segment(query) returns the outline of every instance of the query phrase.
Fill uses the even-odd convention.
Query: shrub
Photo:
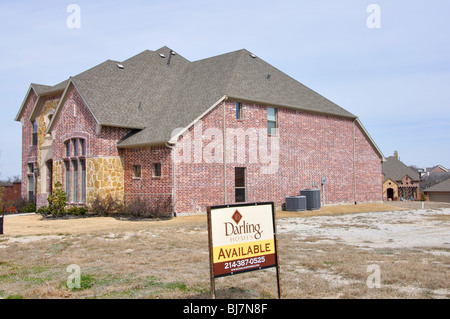
[[[87,209],[85,207],[81,206],[74,206],[66,209],[66,213],[69,215],[78,216],[82,216],[86,214]]]
[[[89,212],[94,215],[103,216],[107,216],[111,214],[116,213],[121,209],[121,203],[118,199],[114,198],[109,194],[106,198],[104,198],[99,195],[98,194],[96,198],[92,203]]]
[[[171,217],[171,197],[166,198],[160,197],[155,200],[156,201],[151,202],[148,200],[143,199],[139,197],[133,201],[125,205],[122,210],[122,214],[130,218],[166,218]]]
[[[148,202],[140,198],[137,198],[137,199],[123,206],[122,214],[128,217],[133,218],[142,218],[155,217],[154,215],[153,217],[153,212],[150,208],[150,206]]]
[[[66,193],[62,190],[62,186],[60,182],[56,182],[54,186],[55,186],[52,194],[48,196],[47,200],[49,204],[48,207],[51,214],[55,216],[60,216],[65,214],[65,210],[64,209],[68,200],[68,197]]]
[[[20,197],[8,203],[9,206],[14,206],[17,210],[17,211],[22,213],[29,212],[35,212],[36,208],[33,198],[32,200],[29,200],[25,198]]]
[[[33,202],[29,202],[28,204],[23,207],[20,211],[22,213],[31,213],[36,211],[36,204]]]
[[[18,213],[18,211],[16,207],[14,206],[9,206],[8,209],[7,207],[5,212],[9,214],[16,213]]]
[[[45,214],[50,214],[50,210],[48,206],[44,206],[40,207],[39,209],[37,209],[36,213],[38,214],[47,215]]]

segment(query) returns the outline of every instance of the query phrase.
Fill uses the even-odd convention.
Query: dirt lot
[[[209,298],[209,272],[206,215],[181,216],[165,221],[128,221],[105,217],[64,220],[44,220],[37,215],[5,217],[4,235],[0,235],[0,297],[47,298]],[[423,210],[420,202],[384,204],[367,204],[324,207],[318,211],[298,212],[277,212],[277,224],[282,298],[450,298],[450,204],[426,203]],[[216,293],[218,298],[277,298],[275,269],[271,269],[216,279]],[[67,280],[72,273],[67,271],[68,265],[78,265],[81,272],[81,289],[72,290],[67,287]]]

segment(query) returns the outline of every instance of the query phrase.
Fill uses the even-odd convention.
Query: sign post
[[[208,207],[208,224],[210,267],[211,291],[211,295],[214,300],[215,297],[215,278],[225,276],[272,267],[276,267],[278,299],[281,296],[277,247],[274,202],[256,203],[225,205]]]
[[[4,211],[3,209],[2,215],[0,217],[0,235],[5,233],[3,231],[4,218],[5,216]]]
[[[0,215],[0,235],[4,234],[3,233],[3,226],[4,216],[4,212],[1,217]]]

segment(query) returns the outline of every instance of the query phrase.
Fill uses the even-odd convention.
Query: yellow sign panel
[[[274,239],[265,240],[248,243],[243,243],[234,245],[215,247],[213,249],[214,263],[219,262],[223,262],[242,258],[246,258],[255,257],[275,253]]]

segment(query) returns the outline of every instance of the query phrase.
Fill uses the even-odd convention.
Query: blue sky
[[[20,175],[21,157],[21,124],[13,120],[31,83],[53,85],[109,59],[124,60],[146,49],[155,50],[165,45],[192,61],[240,49],[245,48],[307,86],[358,116],[386,157],[398,150],[400,158],[404,163],[422,167],[440,164],[450,168],[450,21],[450,4],[449,0],[417,1],[392,0],[380,1],[376,0],[266,1],[229,0],[225,1],[76,1],[18,1],[0,0],[0,120],[0,178]],[[69,28],[66,22],[71,13],[65,11],[70,4],[77,4],[80,9],[80,28]],[[369,4],[377,4],[380,9],[380,28],[368,28],[366,21],[373,12],[366,12]]]

